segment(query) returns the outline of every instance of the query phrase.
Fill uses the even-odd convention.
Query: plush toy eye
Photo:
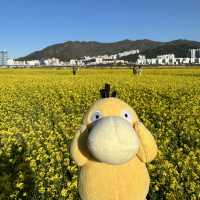
[[[99,111],[97,111],[93,113],[91,117],[91,121],[93,122],[100,119],[102,116],[101,112]]]
[[[127,111],[123,111],[122,113],[122,117],[130,122],[132,122],[132,115]]]

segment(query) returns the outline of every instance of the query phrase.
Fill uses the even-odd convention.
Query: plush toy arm
[[[78,166],[83,166],[88,160],[87,158],[81,150],[80,148],[83,144],[82,145],[83,141],[80,141],[80,137],[81,133],[83,133],[85,129],[87,128],[83,125],[80,130],[76,133],[74,138],[71,144],[70,151],[70,153],[73,159]]]
[[[157,146],[154,138],[148,129],[140,122],[136,122],[135,126],[135,130],[138,135],[138,136],[140,140],[140,147],[138,152],[137,155],[139,158],[141,160],[146,163],[152,161],[155,157],[157,153]]]

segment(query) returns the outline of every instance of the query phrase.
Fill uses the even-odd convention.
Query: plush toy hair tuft
[[[100,90],[100,94],[102,98],[109,98],[110,96],[110,84],[107,84],[106,82],[105,86],[106,87]],[[111,95],[111,97],[116,97],[117,96],[117,92],[115,91],[113,91]]]

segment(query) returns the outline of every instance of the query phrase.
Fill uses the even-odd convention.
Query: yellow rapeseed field
[[[73,76],[71,70],[57,69],[0,69],[0,200],[14,199],[57,200],[78,200],[77,183],[77,177],[78,169],[72,161],[68,151],[70,142],[81,123],[83,115],[94,101],[100,98],[99,91],[106,83],[110,83],[113,90],[117,91],[119,97],[131,105],[135,110],[143,122],[150,130],[155,137],[159,148],[158,156],[148,167],[151,178],[151,184],[148,199],[157,199],[182,200],[187,199],[195,200],[200,199],[200,69],[145,69],[141,76],[133,76],[131,69],[82,69],[78,71],[77,75]]]

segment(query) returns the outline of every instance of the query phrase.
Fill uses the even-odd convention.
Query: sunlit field
[[[76,131],[80,127],[83,115],[94,101],[100,98],[99,91],[106,83],[110,83],[112,89],[117,91],[117,96],[131,105],[138,114],[141,120],[154,136],[158,144],[159,152],[155,160],[148,165],[151,181],[148,199],[191,200],[200,199],[200,74],[200,68],[193,68],[189,69],[144,69],[141,76],[133,75],[131,69],[80,69],[74,77],[71,70],[57,69],[0,69],[0,200],[14,199],[57,200],[78,200],[77,183],[78,169],[72,161],[68,151],[70,142]]]

